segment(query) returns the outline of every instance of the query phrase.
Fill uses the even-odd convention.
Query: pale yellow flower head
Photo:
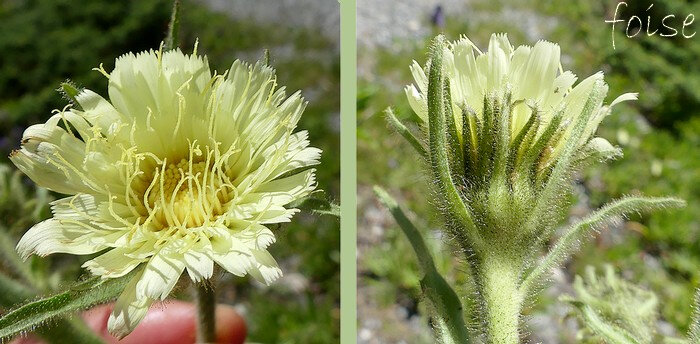
[[[444,59],[445,77],[449,82],[453,110],[461,141],[462,137],[462,112],[464,108],[471,110],[479,117],[483,115],[484,96],[502,97],[509,92],[514,103],[510,124],[511,136],[513,140],[533,114],[533,109],[537,110],[539,118],[538,131],[540,135],[557,111],[564,110],[562,124],[564,126],[571,124],[581,112],[596,82],[603,82],[603,73],[599,72],[576,84],[577,78],[572,72],[563,70],[560,63],[561,51],[557,44],[545,41],[538,41],[533,47],[525,46],[513,47],[505,34],[493,34],[490,39],[487,52],[482,52],[466,36],[450,43],[444,50]],[[415,85],[406,86],[405,90],[410,106],[424,123],[428,122],[427,94],[429,65],[424,68],[414,61],[410,68],[415,80]],[[612,106],[622,101],[637,99],[635,93],[628,93],[620,96],[608,106],[601,106],[595,110],[588,123],[579,145],[585,145],[596,130],[603,118],[609,114]],[[551,148],[553,157],[561,151],[570,132],[565,132]]]
[[[116,60],[114,71],[108,74],[109,101],[87,89],[76,97],[82,110],[71,108],[58,112],[45,123],[31,126],[25,131],[21,149],[12,153],[10,160],[40,186],[69,196],[52,203],[53,217],[34,226],[22,238],[16,248],[23,257],[61,252],[75,254],[102,254],[84,264],[93,274],[108,278],[120,277],[141,266],[118,300],[108,323],[109,331],[120,337],[132,331],[154,300],[166,298],[185,269],[194,282],[211,277],[215,263],[237,276],[249,275],[268,285],[283,273],[266,249],[276,238],[265,225],[289,221],[298,210],[284,207],[315,189],[314,169],[306,168],[319,162],[320,150],[309,146],[307,131],[293,132],[306,104],[298,92],[288,97],[283,87],[278,87],[274,71],[261,63],[250,65],[237,61],[222,75],[212,75],[205,57],[184,54],[178,50],[165,52],[151,51],[124,55]]]

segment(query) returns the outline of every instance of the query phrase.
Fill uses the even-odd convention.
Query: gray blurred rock
[[[325,36],[339,42],[340,14],[338,1],[332,0],[258,0],[254,1],[234,0],[195,0],[206,5],[213,10],[228,14],[233,18],[251,19],[261,23],[272,23],[284,27],[304,27],[317,30]]]
[[[387,0],[383,1],[367,0],[357,0],[357,34],[359,43],[370,47],[381,46],[387,47],[398,40],[426,37],[432,30],[431,19],[438,6],[442,6],[442,13],[448,16],[467,13],[469,0]]]

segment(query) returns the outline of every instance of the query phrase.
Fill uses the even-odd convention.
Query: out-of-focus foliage
[[[103,63],[107,72],[112,69],[116,57],[127,52],[158,48],[165,36],[172,6],[171,0],[86,1],[50,0],[9,0],[0,2],[0,101],[0,159],[4,159],[11,150],[18,147],[22,132],[28,125],[45,121],[54,109],[64,107],[68,102],[55,90],[69,77],[78,87],[86,87],[106,96],[106,81],[103,75],[91,69]],[[260,23],[249,20],[235,20],[223,13],[217,13],[194,1],[182,1],[180,48],[191,53],[195,40],[199,39],[199,53],[207,55],[212,69],[225,70],[236,58],[251,62],[260,59],[265,47],[271,52],[271,65],[277,69],[278,83],[286,86],[289,93],[299,90],[309,103],[298,128],[309,130],[311,143],[324,151],[317,175],[318,183],[331,200],[337,200],[339,192],[339,142],[338,138],[339,80],[338,42],[309,28],[287,27],[278,23]],[[264,288],[245,279],[226,277],[220,281],[220,301],[239,304],[248,322],[249,338],[252,342],[321,343],[336,342],[339,335],[339,241],[338,220],[333,217],[300,213],[292,224],[278,227],[278,241],[270,248],[287,276],[270,288]],[[9,226],[15,238],[48,214],[47,203],[52,196],[45,191],[33,191],[25,185],[23,194],[17,186],[0,190],[0,225]],[[63,280],[72,281],[80,274],[79,259],[57,255],[50,258],[32,259],[32,266],[44,270],[50,265],[57,267],[49,279],[59,286]],[[15,167],[6,167],[14,183],[21,186],[26,180],[14,175]],[[189,297],[186,288],[180,287],[180,296]],[[32,206],[42,208],[35,216]]]
[[[586,266],[584,277],[577,275],[573,284],[576,296],[566,295],[559,297],[561,301],[569,303],[576,311],[576,315],[583,326],[576,336],[580,343],[651,343],[697,343],[699,338],[700,322],[700,309],[698,309],[698,301],[700,297],[700,288],[696,292],[693,305],[694,311],[692,324],[686,335],[670,336],[658,330],[658,299],[654,293],[628,281],[617,275],[611,265],[605,264],[603,268],[603,274],[597,275],[593,266]]]
[[[16,233],[48,217],[49,213],[48,204],[52,199],[48,191],[42,188],[30,188],[23,184],[23,174],[10,165],[0,164],[0,219],[2,219],[2,225],[6,227],[9,232]]]
[[[538,2],[536,6],[545,14],[557,17],[561,25],[552,33],[552,40],[566,36],[574,42],[578,40],[579,54],[571,57],[592,69],[605,65],[614,75],[609,81],[612,89],[634,89],[642,94],[635,107],[644,117],[657,127],[672,129],[676,123],[698,115],[700,107],[700,66],[697,62],[700,50],[697,38],[685,38],[697,30],[697,22],[682,31],[683,22],[689,14],[697,15],[700,11],[700,3],[692,1],[665,0],[655,1],[625,1],[625,5],[620,5],[616,19],[624,21],[616,24],[614,33],[615,49],[612,44],[612,24],[603,22],[612,19],[619,1],[596,0],[592,1],[578,1],[565,4],[554,2]],[[661,34],[672,35],[674,31],[662,26],[662,19],[668,15],[676,15],[663,23],[677,30],[673,37],[662,37]],[[638,19],[629,20],[635,15],[643,20],[640,28]]]
[[[107,71],[112,69],[115,57],[125,52],[157,48],[166,31],[171,5],[169,0],[138,1],[87,1],[79,3],[68,0],[33,0],[29,1],[11,0],[0,3],[0,56],[0,126],[5,130],[0,148],[5,155],[19,139],[24,126],[47,118],[50,110],[63,107],[67,103],[54,92],[61,82],[69,78],[73,80],[80,86],[92,89],[103,95],[107,91],[103,75],[89,70],[103,62]]]
[[[597,343],[602,339],[606,342],[615,342],[616,338],[630,338],[639,343],[651,343],[656,331],[657,312],[658,300],[654,293],[639,287],[622,279],[615,274],[611,265],[605,265],[603,274],[597,275],[595,269],[591,266],[587,267],[583,278],[577,275],[573,285],[576,295],[561,298],[576,308],[585,327],[578,335],[587,343]]]
[[[700,55],[700,39],[671,38],[641,34],[632,40],[624,36],[625,23],[618,23],[616,29],[616,50],[612,49],[611,26],[603,21],[612,19],[616,1],[592,1],[477,0],[469,2],[468,10],[458,14],[447,12],[444,29],[434,28],[434,32],[444,31],[451,40],[465,33],[480,47],[485,47],[492,32],[507,32],[511,41],[533,45],[539,38],[558,42],[566,55],[562,56],[563,66],[582,77],[603,69],[610,86],[610,95],[639,91],[640,100],[617,106],[612,115],[603,121],[599,135],[624,149],[624,157],[604,166],[595,167],[583,174],[573,215],[599,207],[606,201],[631,193],[653,196],[671,195],[687,200],[687,206],[669,213],[657,212],[643,217],[634,216],[622,226],[611,226],[595,244],[587,244],[567,267],[566,276],[571,279],[588,265],[599,266],[607,262],[646,286],[658,295],[660,319],[673,325],[678,333],[685,333],[690,321],[693,292],[700,282],[700,200],[700,156],[696,153],[700,143],[699,89],[700,77],[697,60]],[[424,237],[436,237],[430,232],[440,223],[431,217],[432,205],[427,202],[429,192],[421,176],[423,167],[414,149],[386,126],[382,112],[385,107],[393,105],[401,121],[416,121],[401,88],[412,81],[408,66],[416,56],[425,56],[426,41],[401,41],[384,48],[360,50],[359,60],[364,70],[358,83],[358,173],[360,190],[377,183],[400,197],[399,202],[417,213],[416,226],[426,229]],[[396,264],[378,261],[410,256],[410,250],[395,225],[380,223],[386,228],[385,243],[369,248],[367,254],[360,257],[360,269],[366,272],[360,283],[373,286],[380,294],[377,299],[381,306],[393,304],[395,299],[415,298],[416,290],[406,290],[407,281],[420,276],[414,264]],[[648,13],[657,24],[666,14],[675,14],[677,28],[688,13],[700,13],[699,2],[660,0]],[[545,292],[536,303],[543,306],[527,310],[529,315],[536,316],[556,301]],[[645,21],[650,1],[634,1],[634,10]],[[451,279],[464,279],[464,272],[449,268],[444,271]],[[436,260],[445,260],[451,248],[443,247],[436,250]],[[367,231],[378,224],[371,222],[360,224],[359,231]],[[627,11],[617,16],[627,20],[632,12]],[[427,16],[424,25],[430,25]]]
[[[607,166],[591,171],[588,175],[587,183],[592,203],[597,205],[606,197],[616,197],[626,192],[640,192],[646,194],[673,194],[688,201],[686,208],[676,211],[673,215],[657,213],[628,224],[625,228],[629,230],[624,241],[599,256],[603,260],[616,261],[633,270],[636,274],[645,275],[651,286],[662,297],[661,310],[667,320],[686,328],[693,288],[700,282],[700,224],[697,216],[700,212],[700,160],[696,151],[700,145],[700,116],[679,124],[678,134],[641,125],[638,121],[625,121],[626,114],[615,120],[618,124],[616,130],[611,128],[602,134],[610,139],[613,144],[627,145],[625,157]],[[662,271],[648,271],[649,266],[637,264],[640,250],[661,264]]]
[[[615,50],[612,46],[612,26],[603,20],[612,20],[617,2],[602,1],[579,1],[562,4],[551,2],[531,3],[544,14],[557,18],[558,24],[546,38],[568,44],[576,52],[570,55],[580,74],[601,67],[607,74],[612,94],[623,92],[640,92],[639,100],[624,105],[625,109],[606,119],[600,133],[602,137],[624,148],[625,156],[606,166],[601,166],[586,175],[586,185],[594,207],[601,205],[604,200],[631,192],[649,195],[672,195],[685,199],[688,205],[672,214],[658,212],[628,224],[625,228],[630,229],[623,241],[613,247],[589,248],[603,255],[584,252],[581,256],[599,257],[600,261],[612,261],[642,277],[661,298],[660,307],[662,316],[685,332],[689,322],[690,306],[694,288],[700,281],[700,207],[700,156],[696,153],[700,143],[700,67],[697,62],[700,51],[700,42],[695,38],[689,39],[682,37],[681,26],[687,15],[700,13],[700,3],[670,0],[654,1],[626,1],[628,7],[620,6],[618,18],[626,21],[617,24],[615,32]],[[634,38],[627,38],[625,32],[628,21],[633,14],[643,19],[642,32]],[[659,24],[663,17],[673,14],[677,17],[670,23],[679,31],[675,37],[661,37],[659,32],[669,32]],[[661,271],[649,271],[650,266],[637,264],[640,252],[661,263]],[[647,16],[651,17],[650,33],[661,29],[655,36],[647,36]],[[638,31],[633,20],[629,34]],[[688,29],[698,29],[696,23]]]

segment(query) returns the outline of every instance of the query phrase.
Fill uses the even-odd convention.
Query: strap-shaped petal
[[[196,249],[187,251],[183,255],[188,274],[193,282],[198,282],[210,278],[213,273],[213,265],[214,263],[210,256],[201,251],[203,248],[199,248],[199,250]]]
[[[240,240],[233,237],[226,239],[220,239],[212,240],[212,245],[213,251],[211,254],[212,259],[223,268],[233,274],[240,277],[245,276],[247,272],[251,269],[253,264],[252,261],[253,256],[248,246]]]
[[[258,281],[267,285],[269,285],[278,279],[282,276],[282,272],[277,263],[267,250],[261,250],[253,249],[251,251],[255,260],[255,264],[249,271],[250,275]]]
[[[143,274],[141,273],[133,277],[115,303],[113,311],[110,315],[107,325],[108,330],[111,334],[120,339],[131,333],[138,324],[145,316],[149,307],[153,301],[153,299],[138,297],[136,292],[137,284]]]
[[[144,261],[141,259],[135,259],[126,255],[128,253],[133,250],[121,248],[115,248],[95,258],[84,263],[82,267],[86,268],[94,275],[101,276],[105,278],[115,278],[123,276],[131,271]]]
[[[17,244],[17,251],[23,259],[27,259],[30,255],[35,254],[42,256],[54,253],[65,253],[81,255],[95,253],[107,247],[101,241],[92,240],[101,234],[99,230],[92,229],[67,220],[49,219],[35,225],[26,232]]]
[[[165,299],[179,279],[185,267],[185,263],[182,255],[167,247],[162,249],[150,259],[148,263],[145,267],[143,273],[136,286],[136,296],[140,299],[148,298],[149,299]]]

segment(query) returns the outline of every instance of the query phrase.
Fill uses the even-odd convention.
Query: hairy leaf
[[[76,86],[75,88],[74,84],[69,80],[61,83],[58,91],[66,98],[71,101],[73,107],[79,110],[83,110],[77,101],[77,97],[80,91]]]
[[[570,137],[568,137],[561,155],[557,160],[551,173],[545,182],[535,204],[529,219],[525,226],[534,233],[543,224],[552,217],[546,215],[552,204],[557,204],[557,197],[561,196],[562,185],[567,179],[571,164],[573,158],[584,130],[595,109],[599,106],[607,92],[607,87],[603,81],[597,81],[594,85],[584,106],[581,113],[576,120],[572,128]]]
[[[269,49],[265,48],[263,50],[262,62],[267,66],[271,66],[270,64],[271,62],[270,53]]]
[[[445,117],[447,125],[447,134],[448,160],[450,164],[450,172],[455,180],[461,180],[464,176],[464,161],[463,152],[460,144],[459,135],[452,107],[452,99],[449,80],[444,80],[444,105]]]
[[[617,216],[625,216],[631,213],[638,212],[646,212],[664,208],[681,207],[685,205],[685,201],[675,198],[653,198],[632,196],[623,198],[608,204],[579,222],[571,226],[544,258],[524,280],[521,286],[521,291],[527,293],[530,288],[552,270],[573,254],[577,247],[578,242],[584,239],[592,231],[615,220]]]
[[[529,142],[525,141],[526,137],[530,139],[534,137],[539,126],[539,116],[536,107],[532,107],[532,114],[521,130],[518,133],[510,144],[508,161],[507,170],[508,173],[512,173],[518,154],[521,150],[521,146],[529,147]]]
[[[470,341],[466,326],[464,322],[461,302],[455,292],[437,270],[431,255],[419,231],[407,217],[394,199],[382,188],[375,186],[374,190],[380,201],[389,209],[413,248],[424,275],[420,282],[422,290],[437,314],[437,324],[443,344],[454,343],[469,343]]]
[[[597,274],[593,266],[587,266],[584,276],[576,276],[573,286],[575,297],[563,297],[562,299],[574,305],[582,312],[583,307],[589,307],[598,315],[599,320],[608,324],[615,329],[619,329],[618,333],[626,333],[637,342],[643,344],[649,344],[654,342],[654,335],[658,318],[658,298],[654,293],[621,278],[614,271],[612,265],[606,264],[601,274]],[[598,325],[589,323],[590,318],[584,316],[582,320],[589,329],[596,333]]]
[[[295,201],[289,204],[290,207],[299,209],[303,211],[307,211],[321,215],[328,215],[338,217],[340,217],[340,206],[328,200],[325,192],[318,190],[303,198]]]
[[[98,277],[93,277],[80,283],[64,292],[41,298],[26,304],[4,315],[0,320],[0,339],[5,339],[24,332],[32,330],[48,321],[60,316],[86,309],[94,305],[110,301],[116,298],[122,291],[134,272],[123,277],[114,279],[102,279]]]
[[[511,140],[511,131],[510,127],[511,119],[511,96],[509,92],[503,100],[498,102],[499,113],[498,111],[499,118],[495,118],[497,124],[494,126],[495,134],[495,155],[494,159],[495,165],[495,173],[497,177],[505,179],[505,174],[508,163],[508,154],[509,144]]]
[[[77,343],[102,343],[102,340],[93,332],[78,318],[68,318],[60,317],[52,321],[49,326],[43,326],[35,329],[36,334],[38,335],[48,343],[53,344],[65,343],[67,339]],[[17,282],[2,274],[0,274],[0,304],[1,308],[10,308],[30,298],[34,295],[31,289],[21,283]]]
[[[462,140],[463,144],[462,147],[463,151],[462,155],[464,159],[464,167],[463,167],[465,175],[470,175],[475,173],[477,161],[478,161],[477,154],[477,149],[476,145],[478,138],[479,129],[477,127],[478,120],[474,112],[466,106],[461,108],[462,112]]]
[[[429,159],[427,150],[423,145],[413,134],[395,115],[391,108],[387,108],[385,111],[386,120],[390,126],[406,139],[421,156],[425,159]]]

